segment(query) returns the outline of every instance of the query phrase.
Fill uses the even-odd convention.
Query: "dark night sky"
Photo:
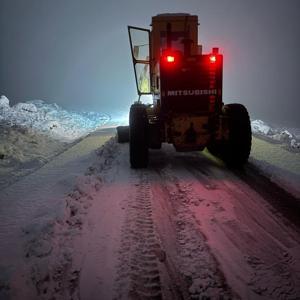
[[[131,0],[127,1],[77,0],[0,0],[0,94],[6,95],[13,103],[35,99],[40,99],[50,102],[55,102],[68,109],[108,112],[127,109],[136,97],[134,77],[127,34],[127,25],[146,27],[150,25],[152,15],[167,12],[185,12],[199,15],[200,24],[199,37],[206,53],[214,46],[218,46],[224,54],[224,102],[239,102],[245,104],[253,117],[284,125],[300,127],[300,103],[299,99],[300,61],[300,0],[294,0],[252,0],[224,0],[220,1],[206,0],[163,0]]]

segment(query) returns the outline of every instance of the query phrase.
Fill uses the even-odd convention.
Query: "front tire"
[[[130,126],[129,133],[130,140],[129,141],[130,163],[132,168],[146,168],[148,164],[148,122],[146,108],[144,104],[135,103],[130,107],[129,126]]]
[[[129,141],[129,126],[119,126],[115,129],[117,129],[117,139],[118,143],[128,143]]]

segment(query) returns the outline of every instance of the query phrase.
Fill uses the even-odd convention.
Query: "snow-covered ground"
[[[275,211],[272,202],[274,185],[261,186],[259,174],[255,173],[254,185],[249,181],[228,170],[205,153],[177,153],[170,145],[165,145],[161,151],[151,151],[150,167],[146,170],[131,170],[128,160],[128,144],[118,144],[113,137],[100,148],[90,146],[102,136],[96,133],[77,144],[48,164],[0,193],[0,197],[5,196],[6,207],[0,211],[1,224],[0,239],[6,241],[0,246],[1,284],[0,292],[4,300],[8,295],[13,299],[166,299],[239,299],[297,299],[300,294],[300,235],[296,227],[280,211]],[[287,201],[280,193],[275,195],[277,201]],[[31,192],[22,196],[29,187]],[[87,146],[89,155],[85,155]]]
[[[1,96],[0,101],[0,123],[12,126],[14,125],[31,129],[40,134],[44,134],[55,139],[66,141],[73,141],[87,134],[111,120],[109,115],[92,112],[82,112],[80,113],[67,111],[56,104],[49,104],[41,100],[35,100],[17,104],[11,107],[9,104],[9,100],[6,96]]]
[[[273,182],[277,184],[288,192],[292,194],[296,197],[300,198],[300,128],[274,128],[260,120],[255,120],[251,122],[252,127],[253,139],[250,161],[259,170]]]
[[[33,258],[42,258],[46,256],[51,252],[54,245],[48,238],[51,234],[53,229],[62,218],[65,212],[67,195],[71,192],[76,183],[80,183],[86,171],[97,159],[96,150],[113,135],[110,131],[102,130],[100,136],[92,134],[83,139],[56,156],[50,161],[38,169],[5,188],[0,191],[0,299],[39,299],[39,297],[34,296],[36,292],[35,287],[28,289],[27,285],[33,287],[30,281],[36,279],[40,281],[40,274],[36,274],[35,266],[27,265]],[[26,270],[28,278],[22,278],[25,271]],[[26,267],[30,267],[29,271]]]
[[[298,147],[299,133],[298,129],[274,128],[258,120],[251,122],[254,135],[250,163],[243,174],[233,173],[206,151],[202,153],[177,153],[170,145],[165,145],[161,151],[151,151],[150,165],[147,170],[130,170],[128,159],[128,144],[116,144],[115,130],[102,128],[124,124],[125,114],[108,119],[105,114],[99,123],[77,114],[69,113],[55,106],[40,102],[31,102],[11,107],[3,96],[0,111],[2,156],[0,169],[6,169],[8,178],[25,169],[27,165],[32,166],[30,173],[0,190],[0,299],[154,299],[202,299],[206,297],[213,299],[243,298],[248,299],[296,299],[300,297],[300,246],[299,223],[277,208],[292,200],[299,209],[300,163]],[[294,198],[277,189],[277,185],[293,194]],[[55,116],[56,127],[49,125],[50,116]],[[77,122],[86,122],[87,126],[77,126]],[[273,206],[273,200],[278,202],[280,206]],[[34,158],[38,161],[34,167]],[[265,183],[268,178],[272,181]]]
[[[81,138],[98,128],[111,127],[128,124],[128,112],[120,112],[113,115],[90,112],[69,112],[55,104],[48,104],[41,100],[29,101],[10,106],[8,97],[0,96],[0,188],[6,186],[20,177],[33,171],[75,143]],[[300,129],[294,128],[275,128],[260,120],[251,120],[253,134],[260,139],[255,142],[252,149],[251,162],[275,182],[295,195],[300,191],[299,177]],[[263,143],[262,139],[269,143]],[[296,153],[293,156],[290,152]],[[265,149],[267,144],[268,150]]]
[[[252,132],[252,133],[262,138],[268,139],[269,141],[273,141],[273,142],[282,144],[289,150],[296,152],[300,152],[300,128],[283,128],[273,127],[267,124],[261,120],[254,120],[251,122]]]
[[[80,113],[67,111],[55,104],[49,104],[41,100],[37,100],[29,101],[10,106],[8,97],[0,96],[0,188],[6,186],[21,177],[37,169],[57,155],[70,147],[79,140],[91,132],[113,121],[109,115],[92,112],[86,112]]]

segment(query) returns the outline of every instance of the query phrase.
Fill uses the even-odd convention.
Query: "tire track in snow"
[[[262,174],[260,170],[253,164],[249,163],[244,170],[237,170],[233,173],[249,186],[260,194],[273,208],[273,213],[285,218],[289,221],[283,220],[286,224],[292,222],[300,233],[300,220],[299,216],[300,212],[300,198],[297,198],[292,195]]]
[[[159,241],[156,235],[152,215],[152,210],[150,190],[150,185],[146,171],[136,171],[136,175],[138,176],[138,180],[135,179],[136,183],[136,190],[135,194],[128,198],[127,209],[127,214],[125,223],[122,230],[122,237],[120,253],[120,261],[117,282],[117,295],[115,299],[162,299],[161,282],[158,264],[158,256],[162,256],[161,259],[163,259],[163,253],[160,249]]]
[[[115,159],[126,161],[122,167],[126,167],[122,177],[114,170],[108,173],[114,183],[121,183],[126,185],[128,192],[124,192],[123,211],[126,217],[122,229],[122,237],[118,255],[117,277],[113,283],[115,299],[203,299],[207,298],[218,299],[229,299],[237,297],[229,288],[220,269],[217,259],[222,263],[222,267],[227,254],[232,258],[231,250],[239,249],[241,255],[238,259],[243,271],[251,269],[250,278],[244,279],[245,275],[237,272],[233,275],[226,273],[227,283],[230,277],[242,274],[244,280],[242,288],[254,291],[251,297],[284,298],[293,298],[297,292],[297,277],[290,273],[297,273],[296,258],[288,248],[292,248],[297,241],[292,241],[284,224],[274,224],[277,219],[262,203],[262,199],[254,195],[254,191],[239,180],[228,170],[216,167],[203,156],[192,154],[179,154],[164,147],[163,151],[153,153],[155,161],[147,170],[130,170],[128,162],[128,149],[127,145],[117,146],[108,144],[99,153],[102,163],[90,169],[89,174],[100,178],[107,175],[106,170]],[[50,273],[51,281],[57,277],[58,299],[64,299],[58,294],[65,291],[75,299],[80,296],[78,282],[82,277],[82,273],[67,256],[61,261],[68,264],[62,267],[57,274]],[[79,231],[82,224],[77,222],[81,209],[74,204],[79,200],[86,205],[88,201],[77,192],[84,191],[82,186],[70,199],[70,226],[64,230],[76,232],[76,227]],[[209,248],[210,238],[216,241],[220,237],[228,243],[220,248],[226,255],[220,257],[213,247]],[[273,236],[266,248],[261,237],[252,246],[251,231],[263,232],[263,237]],[[42,295],[44,286],[48,286],[49,277],[38,275],[37,280],[42,279],[39,289]],[[101,189],[96,188],[97,199],[104,196],[102,182],[96,180]],[[270,223],[256,219],[255,210],[259,211],[259,216],[267,216]],[[281,274],[271,286],[268,274]],[[72,246],[72,241],[61,243],[65,251]],[[267,257],[269,252],[273,255],[269,261],[257,249],[263,249]],[[234,210],[232,214],[224,210]],[[46,295],[40,299],[50,299]],[[278,246],[280,236],[282,245]],[[108,213],[111,206],[106,206]],[[276,246],[277,252],[271,251]],[[116,152],[119,146],[121,153]],[[204,217],[203,212],[209,214]],[[277,236],[275,230],[280,232]],[[294,282],[290,281],[292,275]],[[207,228],[213,230],[207,232]],[[61,233],[61,239],[65,238]],[[237,271],[234,268],[228,270]],[[238,293],[242,290],[237,288]]]
[[[167,251],[167,256],[170,262],[178,272],[181,280],[181,288],[187,288],[187,298],[192,299],[231,299],[238,296],[233,295],[225,280],[224,276],[220,270],[217,261],[211,253],[206,243],[206,238],[201,232],[198,224],[189,208],[193,199],[190,194],[191,188],[190,184],[182,183],[170,166],[161,169],[155,168],[159,176],[158,197],[157,206],[162,205],[164,208],[164,214],[168,214],[164,224],[158,224],[160,227],[160,237],[165,248],[170,250],[172,246],[176,251]],[[165,217],[158,211],[156,219],[161,219]],[[208,189],[213,188],[207,181]],[[172,239],[171,235],[171,231],[174,236]]]
[[[272,183],[266,185],[267,179],[258,184],[259,179],[254,179],[253,169],[249,176],[247,170],[232,172],[228,170],[208,168],[203,172],[201,165],[195,161],[195,157],[191,159],[184,157],[183,161],[188,171],[205,187],[208,181],[218,181],[216,186],[220,191],[212,191],[217,201],[211,201],[215,212],[214,223],[230,242],[243,256],[244,269],[250,270],[247,285],[258,297],[266,297],[272,299],[295,299],[300,295],[300,291],[297,285],[300,281],[299,270],[297,266],[299,243],[298,229],[294,227],[295,221],[292,217],[293,226],[286,218],[286,211],[277,211],[269,204],[275,201],[282,202],[286,199],[288,203],[295,201],[288,209],[295,207],[297,199],[292,197]],[[221,193],[228,196],[223,199],[231,198],[230,202],[234,203],[234,214],[230,216],[225,212],[226,208],[217,197]],[[281,207],[286,208],[287,203],[281,203]],[[261,175],[257,174],[258,178],[265,178]],[[224,178],[224,170],[227,176]],[[263,188],[261,183],[265,184]]]

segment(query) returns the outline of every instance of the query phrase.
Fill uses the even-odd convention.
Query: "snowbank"
[[[251,121],[252,133],[258,136],[263,137],[275,142],[283,144],[290,150],[296,151],[296,152],[300,151],[300,130],[295,128],[288,129],[286,128],[276,128],[271,126],[267,124],[264,121],[260,120],[255,120]]]
[[[84,136],[100,127],[113,127],[128,124],[128,112],[118,112],[111,116],[94,112],[85,112],[79,113],[67,111],[55,104],[49,104],[39,100],[29,101],[11,106],[7,97],[1,95],[0,100],[0,187],[12,181],[17,177],[22,176],[34,170],[71,145],[70,142]],[[253,144],[250,161],[274,181],[295,195],[299,195],[300,171],[299,161],[300,149],[300,129],[275,128],[261,120],[253,120],[251,123],[253,135],[260,138]],[[263,143],[262,139],[266,141],[271,143]]]
[[[11,107],[9,104],[9,100],[6,96],[1,96],[0,101],[0,123],[11,126],[16,125],[33,129],[39,133],[45,134],[55,139],[66,141],[72,141],[87,134],[108,122],[111,116],[95,112],[84,112],[80,113],[67,111],[55,104],[48,104],[41,100],[28,101],[24,103],[19,103]]]
[[[0,122],[0,188],[1,188],[15,181],[19,177],[29,173],[46,163],[54,156],[60,153],[69,147],[70,143],[66,143],[52,138],[44,134],[40,134],[33,129],[15,125],[11,126],[6,125]]]
[[[85,112],[79,113],[67,111],[55,104],[48,104],[40,100],[29,101],[10,106],[8,97],[0,96],[0,188],[1,188],[13,182],[18,178],[27,174],[35,170],[47,162],[54,156],[60,153],[72,145],[75,140],[86,135],[107,123],[110,119],[109,115],[92,112]]]
[[[115,113],[111,114],[111,119],[102,127],[111,127],[124,126],[128,126],[129,122],[129,107],[127,111],[113,112]]]
[[[280,186],[288,192],[296,197],[300,198],[300,129],[294,128],[277,128],[268,124],[261,120],[252,120],[251,125],[253,134],[251,156],[249,160],[255,166],[266,176],[273,182]]]

